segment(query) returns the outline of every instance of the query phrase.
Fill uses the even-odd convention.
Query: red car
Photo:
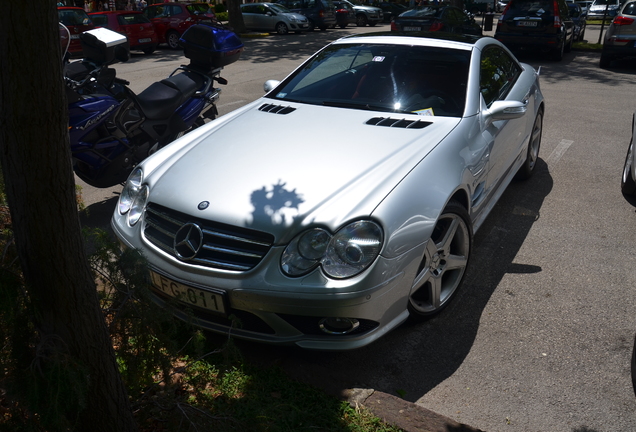
[[[197,3],[165,2],[167,3],[149,5],[143,10],[143,15],[149,19],[153,24],[160,43],[167,43],[171,49],[175,49],[179,48],[179,39],[184,32],[191,26],[195,24],[210,23],[216,22],[216,16],[210,9],[208,3]]]
[[[61,23],[69,29],[71,41],[68,50],[70,57],[77,58],[82,57],[82,48],[79,37],[80,33],[96,28],[88,15],[82,8],[76,7],[58,7],[58,18]]]
[[[106,11],[92,13],[88,14],[96,26],[104,27],[122,34],[126,36],[131,50],[141,50],[146,54],[150,54],[154,52],[158,44],[158,38],[153,25],[141,12],[133,11]]]

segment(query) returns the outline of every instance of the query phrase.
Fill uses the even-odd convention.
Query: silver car
[[[513,178],[531,177],[538,159],[545,107],[537,70],[520,62],[494,38],[443,35],[429,36],[376,33],[343,38],[324,47],[281,82],[267,81],[266,96],[191,132],[139,164],[124,186],[111,225],[124,247],[139,249],[147,258],[156,301],[178,316],[207,329],[254,341],[328,350],[350,349],[368,345],[409,319],[425,319],[441,311],[460,289],[473,249],[473,236]]]
[[[624,4],[617,16],[613,19],[604,36],[603,46],[599,65],[602,68],[609,68],[613,60],[629,57],[636,57],[636,2],[631,1]]]
[[[248,30],[269,31],[274,31],[279,34],[287,34],[291,31],[298,33],[309,30],[309,21],[305,16],[290,11],[282,5],[271,3],[250,3],[241,5],[241,10],[245,26]]]

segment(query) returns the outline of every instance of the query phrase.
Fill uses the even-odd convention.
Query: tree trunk
[[[70,154],[67,105],[61,70],[62,60],[55,2],[5,1],[0,20],[0,157],[17,249],[29,296],[35,311],[35,326],[39,333],[40,363],[44,366],[52,359],[67,358],[86,372],[88,386],[82,408],[70,414],[77,430],[122,432],[136,430],[125,387],[119,375],[112,345],[99,305],[94,280],[89,267],[83,244],[75,198],[75,187]]]
[[[240,0],[227,0],[228,17],[229,21],[229,25],[232,30],[233,31],[238,34],[247,32],[240,7],[241,3]]]

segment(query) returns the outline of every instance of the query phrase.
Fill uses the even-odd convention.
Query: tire
[[[563,41],[563,43],[557,48],[552,52],[552,59],[556,61],[560,61],[563,59],[565,48],[565,41]]]
[[[543,111],[541,108],[536,116],[531,134],[530,141],[528,144],[526,159],[520,168],[515,177],[518,180],[525,180],[530,178],[534,172],[540,149],[542,134]]]
[[[153,48],[146,48],[142,50],[145,53],[143,54],[149,55],[155,52],[155,47],[151,47]]]
[[[308,26],[308,31],[312,32],[314,31],[316,26],[315,27],[315,23],[311,20],[308,20],[309,28]]]
[[[175,31],[169,31],[166,35],[166,42],[169,48],[174,50],[179,49],[179,41],[180,35]]]
[[[602,53],[601,56],[599,64],[600,68],[609,68],[611,63],[612,59],[611,57],[607,55]]]
[[[625,160],[621,181],[621,191],[624,195],[629,196],[633,195],[636,191],[636,182],[632,176],[632,167],[634,147],[633,142],[630,142]]]
[[[372,27],[376,26],[377,22],[371,22],[370,21],[369,26]]]
[[[569,42],[565,45],[564,52],[568,52],[567,53],[571,52],[572,47],[574,40],[574,35],[572,35],[572,37]]]
[[[347,24],[341,24],[339,26],[341,29],[345,29],[347,26]]]
[[[585,41],[584,40],[584,38],[586,27],[587,26],[584,26],[581,31],[579,35],[578,41],[581,42]]]
[[[280,22],[276,24],[275,29],[278,35],[285,35],[289,33],[289,30],[286,24],[282,22]]]
[[[367,22],[367,20],[366,16],[362,15],[357,15],[356,18],[356,24],[358,27],[362,27],[366,26]]]
[[[409,297],[408,307],[411,319],[418,320],[425,319],[438,313],[447,305],[457,292],[463,281],[470,257],[472,245],[472,230],[468,213],[462,205],[455,201],[451,200],[438,219],[426,247],[420,268],[414,280]]]

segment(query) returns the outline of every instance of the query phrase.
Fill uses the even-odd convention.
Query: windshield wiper
[[[410,111],[395,109],[391,107],[384,105],[374,105],[367,103],[358,103],[328,100],[321,103],[325,106],[358,109],[374,111],[390,112],[405,113],[410,113]]]

